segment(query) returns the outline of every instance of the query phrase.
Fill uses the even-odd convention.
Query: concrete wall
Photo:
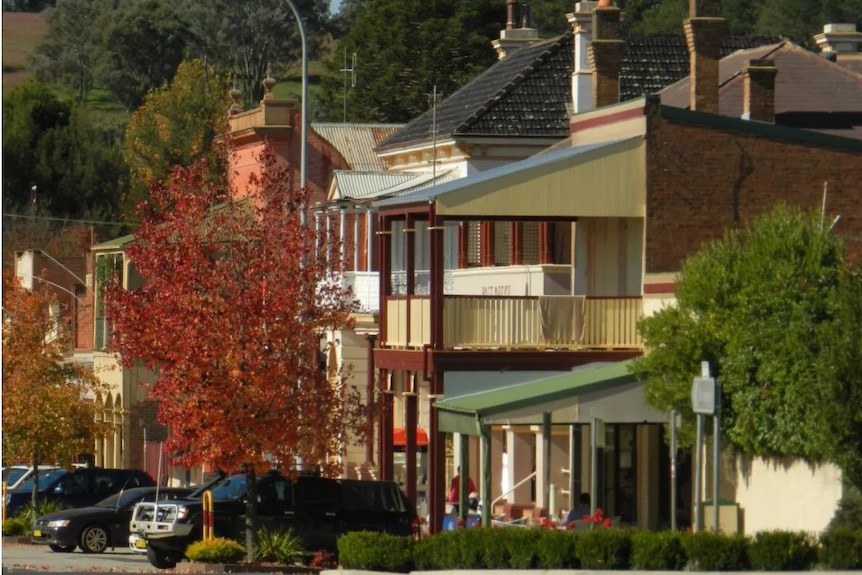
[[[743,527],[746,534],[773,529],[796,530],[819,532],[824,530],[833,516],[843,492],[840,471],[832,464],[813,466],[797,460],[781,459],[765,459],[743,456],[737,459],[737,481],[736,500],[739,504],[743,517]]]

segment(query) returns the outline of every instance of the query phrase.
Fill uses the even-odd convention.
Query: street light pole
[[[301,38],[302,50],[302,62],[301,77],[302,81],[301,124],[301,148],[300,171],[300,183],[301,189],[306,189],[307,175],[308,113],[308,56],[306,32],[304,23],[297,9],[292,0],[285,0],[292,11],[298,24]],[[306,207],[302,205],[301,218],[302,225],[306,226]]]

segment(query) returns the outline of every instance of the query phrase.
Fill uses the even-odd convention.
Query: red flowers
[[[582,522],[587,523],[592,523],[598,525],[600,525],[605,528],[609,528],[612,527],[612,521],[610,517],[605,517],[603,510],[598,507],[593,515],[585,516],[581,519]],[[568,527],[572,528],[572,524]]]

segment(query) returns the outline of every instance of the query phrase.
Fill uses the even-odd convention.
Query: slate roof
[[[568,136],[570,115],[566,107],[571,101],[571,78],[574,62],[572,33],[554,39],[537,41],[515,51],[496,63],[439,104],[436,113],[437,137],[479,136],[564,138]],[[625,37],[626,53],[621,67],[620,88],[621,102],[656,92],[689,74],[689,59],[685,38],[680,35],[632,36]],[[429,140],[432,136],[431,130],[432,114],[429,110],[383,141],[376,151],[380,152]],[[730,37],[723,42],[722,54],[775,41],[761,38],[742,38]]]
[[[440,102],[436,109],[437,138],[464,135],[544,137],[559,139],[568,136],[568,115],[565,105],[571,101],[571,75],[573,56],[572,35],[568,34],[555,39],[538,41],[517,50],[494,64],[470,82]],[[432,110],[428,110],[410,122],[400,131],[382,142],[377,152],[431,139]]]
[[[743,66],[748,59],[771,59],[778,70],[775,81],[775,124],[815,131],[862,140],[862,75],[848,68],[802,48],[788,40],[760,47],[736,52],[721,60],[719,71],[719,114],[739,118],[743,112]],[[660,92],[662,104],[682,108],[689,108],[689,78],[686,77]]]
[[[621,67],[620,78],[620,101],[626,101],[645,95],[655,93],[689,75],[690,61],[685,37],[681,35],[630,35],[625,37],[626,51]],[[748,37],[728,37],[723,40],[720,53],[722,58],[736,51],[776,43],[776,38]]]

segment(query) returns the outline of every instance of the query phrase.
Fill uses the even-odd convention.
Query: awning
[[[398,446],[406,446],[407,440],[407,431],[405,427],[393,428],[393,445]],[[427,433],[423,428],[417,427],[416,430],[416,442],[417,446],[429,445]]]
[[[553,424],[589,423],[595,417],[611,423],[667,422],[667,415],[646,405],[643,394],[645,383],[637,380],[630,372],[631,361],[590,364],[562,374],[558,372],[528,381],[441,400],[436,403],[439,428],[445,432],[455,432],[470,435],[481,435],[481,426],[494,424],[525,425],[537,425],[541,423],[544,412],[551,412]],[[472,372],[474,377],[493,377],[496,372]]]

